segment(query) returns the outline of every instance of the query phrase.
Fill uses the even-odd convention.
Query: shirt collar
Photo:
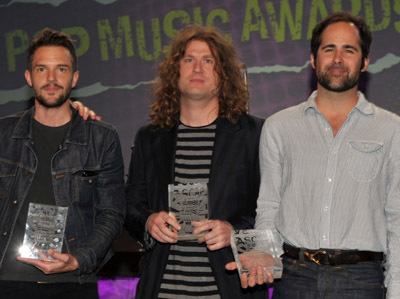
[[[373,115],[374,113],[373,105],[367,100],[364,94],[360,91],[357,92],[358,97],[358,101],[356,105],[352,110],[350,113],[351,113],[355,110],[357,110],[361,113],[365,115]],[[315,111],[319,112],[315,100],[317,96],[317,90],[315,90],[309,97],[305,103],[303,107],[303,113],[305,113],[309,110],[311,109]]]
[[[82,117],[80,117],[77,110],[70,105],[72,111],[70,128],[67,133],[65,140],[68,143],[83,144],[84,146],[87,142],[85,127],[85,122]],[[31,138],[32,134],[31,133],[32,122],[34,117],[35,105],[33,107],[24,112],[18,121],[13,131],[12,138]]]

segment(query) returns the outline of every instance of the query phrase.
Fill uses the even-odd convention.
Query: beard
[[[57,108],[61,106],[68,100],[71,93],[71,87],[67,87],[63,93],[53,102],[51,102],[47,101],[44,97],[41,96],[39,92],[35,91],[35,97],[39,104],[49,109],[53,108]],[[57,86],[55,87],[62,88],[62,87],[58,85],[54,85]],[[46,86],[42,87],[44,88],[48,87]]]
[[[346,68],[342,67],[335,66],[331,66],[325,71],[321,73],[323,74],[317,74],[318,83],[323,87],[328,90],[334,92],[343,92],[348,90],[354,87],[358,84],[360,75],[360,72],[356,73],[353,76]],[[329,70],[331,70],[332,69],[344,69],[347,71],[347,75],[340,79],[339,76],[337,76],[329,74]],[[341,80],[337,83],[333,82],[333,78],[337,78],[337,80]]]

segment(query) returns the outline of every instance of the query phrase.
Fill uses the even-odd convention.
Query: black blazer
[[[145,228],[146,221],[151,214],[160,211],[168,211],[168,184],[174,183],[174,168],[177,125],[170,128],[163,129],[150,125],[145,125],[137,132],[132,153],[127,184],[127,209],[126,228],[134,238],[146,246],[146,252],[141,262],[141,271],[140,280],[137,291],[137,298],[156,298],[158,293],[169,252],[169,244],[162,244],[158,242],[151,248],[147,247]],[[236,229],[244,229],[253,228],[255,220],[257,200],[260,182],[259,159],[259,139],[264,120],[250,115],[242,115],[237,123],[233,124],[222,118],[216,119],[217,127],[209,181],[209,209],[210,219],[216,219],[228,221]],[[237,271],[225,271],[225,264],[234,260],[230,246],[216,251],[208,251],[209,260],[222,298],[267,298],[265,287],[251,288],[245,290],[241,289],[239,277]]]

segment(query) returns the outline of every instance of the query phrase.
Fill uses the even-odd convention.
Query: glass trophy
[[[58,206],[30,203],[28,213],[24,237],[23,244],[20,250],[21,257],[26,258],[37,259],[47,261],[55,261],[48,253],[49,248],[61,253],[68,211],[68,207],[58,207]]]
[[[195,240],[200,236],[198,235],[194,235],[193,230],[192,221],[196,221],[203,220],[208,218],[208,188],[206,183],[188,183],[186,184],[172,184],[168,185],[169,203],[169,214],[177,219],[178,223],[181,225],[181,229],[178,233],[178,240],[182,241]]]
[[[231,247],[233,252],[239,275],[241,277],[242,273],[249,273],[250,269],[259,265],[263,267],[264,271],[267,267],[271,271],[274,278],[281,278],[283,265],[280,258],[278,255],[278,250],[275,244],[272,232],[269,230],[261,230],[249,229],[247,230],[233,230],[231,234]]]

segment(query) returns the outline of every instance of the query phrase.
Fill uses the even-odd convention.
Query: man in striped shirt
[[[172,43],[170,53],[159,66],[159,75],[155,84],[154,95],[155,101],[151,108],[151,123],[140,128],[136,136],[132,154],[127,185],[128,200],[126,226],[131,235],[144,245],[146,252],[141,263],[140,280],[137,291],[137,298],[267,298],[266,287],[249,290],[242,289],[237,272],[224,270],[224,265],[233,259],[230,243],[230,236],[232,229],[252,228],[255,220],[255,212],[260,180],[258,155],[259,141],[263,120],[247,114],[249,96],[240,69],[240,65],[233,46],[214,28],[191,25],[184,28]],[[208,183],[209,203],[209,219],[193,223],[193,233],[201,236],[193,242],[178,240],[179,223],[168,214],[168,184],[199,183]]]
[[[318,24],[313,31],[311,61],[318,80],[317,89],[307,101],[273,115],[265,122],[260,143],[260,155],[262,178],[257,211],[256,228],[277,230],[283,242],[283,279],[275,283],[274,298],[358,298],[366,299],[385,298],[384,275],[382,268],[382,257],[386,254],[386,274],[387,298],[400,298],[400,117],[373,104],[357,89],[360,73],[366,71],[369,63],[369,51],[372,35],[365,21],[348,13],[333,13]],[[252,286],[256,280],[252,276],[248,282]]]

